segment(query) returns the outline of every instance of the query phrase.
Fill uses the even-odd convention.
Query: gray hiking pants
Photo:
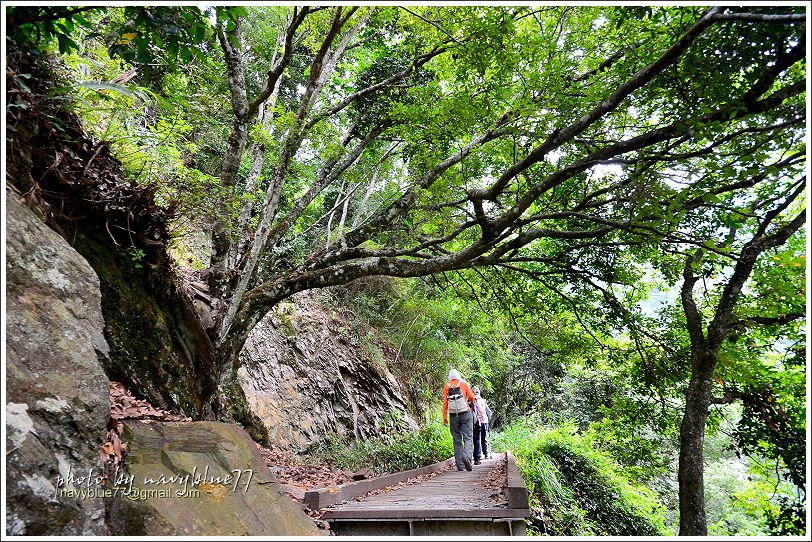
[[[473,456],[473,416],[471,411],[467,411],[459,414],[453,414],[449,413],[449,426],[453,441],[455,458],[455,462],[457,469],[464,469],[463,457],[468,457],[470,460]]]

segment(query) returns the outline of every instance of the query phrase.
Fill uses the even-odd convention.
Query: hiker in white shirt
[[[491,409],[489,407],[486,400],[482,397],[479,387],[475,386],[471,389],[476,399],[474,406],[474,417],[473,438],[474,450],[473,454],[474,458],[474,465],[480,465],[481,459],[490,458],[491,456],[488,449],[487,436],[489,425],[489,421],[492,415]]]

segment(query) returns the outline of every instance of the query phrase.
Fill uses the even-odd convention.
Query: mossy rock
[[[147,269],[142,268],[125,253],[94,238],[79,232],[73,245],[88,261],[99,276],[102,296],[102,310],[105,322],[104,335],[110,347],[109,362],[104,368],[111,380],[123,382],[135,396],[146,399],[154,405],[196,418],[211,419],[217,414],[213,410],[217,394],[216,369],[210,340],[202,328],[188,299],[170,290],[160,289]]]
[[[320,534],[316,525],[297,503],[291,500],[265,465],[256,447],[246,432],[236,425],[213,422],[176,423],[168,422],[127,422],[123,438],[129,443],[130,453],[127,459],[127,473],[132,476],[132,493],[112,498],[108,511],[108,524],[112,535],[159,536],[173,535],[196,536],[303,536]]]

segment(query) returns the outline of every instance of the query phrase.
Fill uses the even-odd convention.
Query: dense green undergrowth
[[[492,444],[497,451],[510,450],[515,456],[530,493],[531,506],[537,516],[542,515],[549,534],[566,535],[656,536],[669,534],[665,522],[665,509],[651,489],[632,483],[622,469],[606,452],[594,447],[594,437],[589,433],[579,433],[573,424],[565,424],[551,428],[534,425],[521,421],[508,426],[503,432],[492,436]]]

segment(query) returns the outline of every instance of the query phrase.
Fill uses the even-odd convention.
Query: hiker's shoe
[[[464,457],[463,459],[463,463],[467,471],[472,471],[472,466],[471,459],[467,457]]]
[[[481,464],[480,460],[475,460],[474,463],[474,465],[479,465]]]
[[[466,469],[460,468],[458,466],[457,471],[463,471]]]

